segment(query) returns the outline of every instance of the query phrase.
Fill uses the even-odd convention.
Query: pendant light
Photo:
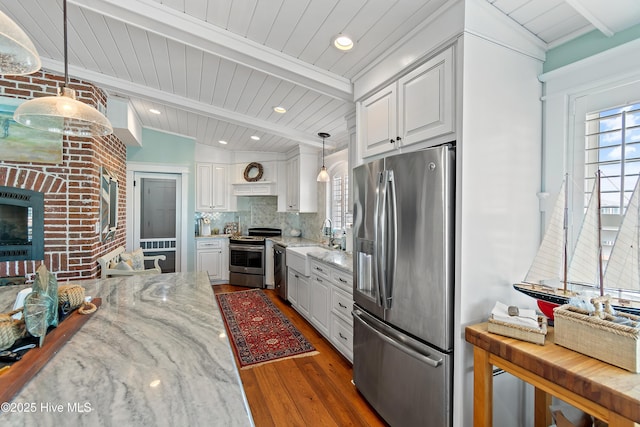
[[[325,150],[325,138],[331,137],[329,133],[321,132],[317,135],[323,139],[322,146],[322,161],[323,161],[321,169],[317,177],[317,181],[320,182],[329,182],[330,178],[324,163],[325,159],[324,148]]]
[[[67,0],[63,0],[64,30],[64,45],[65,77],[64,84],[58,88],[58,95],[36,98],[21,104],[14,113],[14,120],[25,126],[41,130],[72,136],[88,137],[109,135],[114,131],[108,119],[96,109],[76,99],[75,91],[69,87],[67,40]]]
[[[23,75],[30,74],[41,68],[41,61],[34,45],[24,31],[12,20],[4,13],[0,10],[0,74],[7,75]]]

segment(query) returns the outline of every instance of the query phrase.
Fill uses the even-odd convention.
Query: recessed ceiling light
[[[277,113],[283,114],[286,113],[287,110],[283,107],[281,106],[277,106],[272,109]]]
[[[352,39],[348,36],[344,34],[339,34],[333,38],[333,43],[334,47],[341,51],[347,51],[351,50],[354,46],[354,43]]]
[[[219,140],[219,143],[224,145],[228,144],[228,142],[223,140]]]
[[[158,115],[162,113],[159,110],[155,109],[151,108],[153,109],[149,109],[149,111],[150,113]]]
[[[256,141],[260,140],[260,137],[256,135],[252,135],[251,138],[251,139]]]

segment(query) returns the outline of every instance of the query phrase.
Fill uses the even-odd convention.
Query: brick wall
[[[44,260],[0,262],[0,277],[21,276],[31,280],[36,269],[42,262],[61,280],[92,278],[98,275],[97,258],[117,246],[125,244],[126,163],[126,146],[114,135],[97,138],[80,138],[63,136],[63,161],[59,164],[20,163],[0,159],[0,186],[16,187],[43,192],[45,203],[44,221],[45,225]],[[119,179],[119,201],[118,220],[119,228],[113,240],[107,243],[101,243],[101,237],[96,231],[96,224],[99,220],[100,200],[100,166],[106,166]],[[0,96],[28,99],[35,97],[55,95],[58,87],[64,80],[63,76],[42,70],[28,76],[0,76]],[[87,82],[71,79],[70,85],[76,92],[77,99],[105,112],[106,96],[102,90]]]

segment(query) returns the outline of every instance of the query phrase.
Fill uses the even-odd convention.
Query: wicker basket
[[[529,328],[500,321],[494,319],[491,315],[488,321],[488,330],[489,332],[541,345],[544,345],[545,339],[547,332],[547,322],[546,317],[538,316],[538,320],[539,328]]]
[[[640,328],[622,325],[612,322],[613,316],[607,313],[596,312],[594,316],[581,309],[567,304],[554,309],[554,317],[555,343],[567,348],[636,373],[640,372],[640,360],[639,356],[640,344]],[[640,317],[620,312],[616,316],[630,318],[636,325],[640,321]]]

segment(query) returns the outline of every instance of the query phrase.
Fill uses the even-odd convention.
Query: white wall
[[[472,425],[473,360],[472,347],[464,341],[464,326],[486,321],[496,301],[534,309],[535,301],[515,291],[511,286],[523,279],[535,254],[539,241],[539,214],[537,194],[540,184],[541,158],[541,85],[536,78],[542,69],[542,62],[473,34],[465,34],[463,40],[462,129],[458,152],[457,247],[458,273],[456,299],[456,328],[458,339],[455,349],[454,393],[459,426]],[[503,411],[495,414],[495,425],[523,425],[527,410],[520,395],[511,395],[512,414]],[[524,385],[515,389],[523,391]]]

